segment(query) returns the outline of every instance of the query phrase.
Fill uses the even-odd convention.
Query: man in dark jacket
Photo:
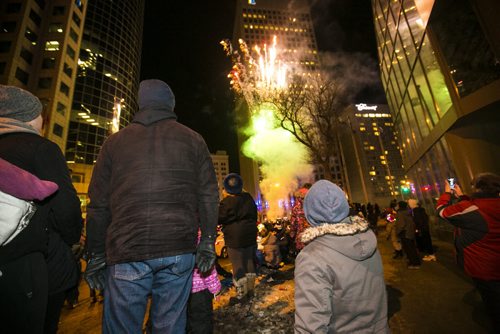
[[[232,265],[234,284],[237,292],[236,299],[232,298],[232,303],[244,300],[247,296],[253,294],[254,286],[256,277],[254,259],[256,253],[257,241],[257,208],[251,195],[247,192],[243,191],[243,182],[241,177],[235,173],[230,173],[225,178],[223,183],[224,189],[224,199],[220,202],[218,223],[222,225],[224,235],[225,243],[228,249],[228,255]]]
[[[77,266],[70,247],[80,239],[82,224],[80,203],[71,181],[65,159],[57,145],[40,136],[43,121],[41,116],[42,106],[37,97],[26,91],[16,87],[0,85],[0,157],[42,179],[56,183],[59,189],[55,194],[41,201],[36,202],[37,210],[27,227],[8,244],[0,248],[0,318],[3,333],[56,333],[60,311],[64,302],[65,292],[77,284],[78,277]]]
[[[216,235],[218,191],[214,167],[206,143],[199,134],[177,122],[177,116],[174,112],[175,98],[169,86],[161,80],[146,80],[141,82],[138,96],[139,110],[131,124],[108,138],[103,145],[94,169],[89,189],[90,201],[87,218],[88,265],[84,275],[91,288],[105,289],[103,324],[103,333],[140,333],[147,305],[148,295],[152,295],[151,314],[153,332],[166,333],[180,333],[186,330],[186,306],[190,291],[196,250],[196,264],[201,273],[209,272],[216,259],[214,244]],[[202,232],[200,244],[196,249],[197,233],[200,227]],[[107,265],[106,276],[102,273]]]
[[[475,176],[472,182],[475,193],[470,197],[463,194],[458,184],[451,190],[448,181],[445,181],[445,191],[440,197],[437,203],[437,211],[440,217],[455,226],[455,244],[457,256],[457,262],[472,279],[482,298],[492,322],[493,328],[492,333],[500,333],[500,195],[500,176],[492,173],[482,173]],[[452,198],[458,197],[459,201],[453,205]]]
[[[401,242],[402,248],[407,257],[408,261],[408,269],[420,269],[421,262],[416,245],[415,240],[415,230],[416,230],[414,221],[409,211],[407,202],[399,201],[396,210],[397,208],[395,227],[397,236],[400,238]]]

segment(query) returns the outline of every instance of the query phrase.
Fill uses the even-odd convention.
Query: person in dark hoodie
[[[10,242],[0,248],[0,318],[3,333],[56,333],[60,314],[64,302],[66,291],[78,284],[78,269],[70,247],[80,239],[82,224],[80,201],[72,184],[64,156],[56,144],[41,136],[43,122],[42,117],[42,104],[36,96],[18,87],[0,85],[0,157],[14,165],[32,174],[40,179],[54,182],[58,187],[57,191],[43,200],[35,201],[37,209],[26,228]]]
[[[88,262],[84,277],[91,288],[104,289],[103,333],[141,333],[149,295],[151,295],[151,320],[153,333],[184,333],[186,326],[186,308],[191,289],[193,268],[196,260],[197,269],[203,274],[211,270],[216,260],[215,243],[219,196],[214,167],[205,141],[199,134],[177,122],[177,117],[174,111],[175,97],[169,86],[161,80],[151,79],[140,82],[138,97],[139,110],[130,124],[107,138],[102,147],[95,166],[89,188],[90,202],[87,215],[87,254]],[[196,246],[199,227],[201,231],[201,242]]]
[[[381,256],[377,248],[377,240],[367,221],[358,216],[349,216],[349,206],[344,193],[338,186],[326,180],[319,180],[311,187],[304,200],[304,210],[306,218],[311,226],[303,232],[302,237],[305,246],[297,257],[295,265],[295,333],[388,333],[387,312],[387,300]]]

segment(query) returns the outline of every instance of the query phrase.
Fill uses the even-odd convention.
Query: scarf
[[[24,122],[9,118],[0,117],[0,135],[7,134],[7,133],[24,132],[31,133],[39,135],[41,135],[39,132],[30,125]]]

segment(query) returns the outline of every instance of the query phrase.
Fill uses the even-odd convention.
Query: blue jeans
[[[152,298],[150,314],[153,333],[184,333],[186,329],[186,306],[191,291],[192,281],[192,273],[194,265],[194,254],[189,253],[180,255],[149,260],[111,265],[107,267],[107,282],[105,290],[102,332],[106,334],[127,333],[142,333],[142,330],[149,294]]]

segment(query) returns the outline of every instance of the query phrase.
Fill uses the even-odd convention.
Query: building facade
[[[57,144],[64,153],[68,133],[70,116],[78,64],[78,58],[87,8],[87,1],[75,0],[76,1],[60,0],[49,1],[41,0],[27,0],[21,1],[7,0],[0,2],[0,83],[20,87],[29,91],[41,99],[43,106],[43,111],[42,115],[44,119],[43,135]]]
[[[144,12],[144,0],[132,0],[130,1],[92,1],[88,4],[86,20],[83,32],[75,87],[71,109],[71,115],[66,148],[66,158],[72,173],[73,181],[79,193],[86,193],[90,180],[92,169],[104,140],[111,134],[129,124],[137,110],[137,93],[139,84],[141,52]]]
[[[311,17],[309,4],[307,0],[291,1],[283,0],[237,0],[233,40],[233,45],[238,45],[238,39],[243,39],[249,47],[268,45],[272,43],[274,36],[276,36],[280,51],[280,55],[289,68],[294,68],[294,74],[303,75],[316,71],[319,67],[319,61],[315,36]],[[244,155],[240,150],[239,160],[240,164],[240,172],[247,189],[258,202],[261,198],[259,187],[260,176],[258,163]],[[236,105],[236,122],[239,129],[245,128],[249,121],[249,114],[246,103],[240,99]],[[240,148],[248,138],[242,131],[238,131],[238,144]],[[332,169],[341,168],[336,165],[338,160],[332,159]],[[316,171],[316,178],[322,174],[321,167],[317,166]]]
[[[372,5],[382,80],[391,112],[395,123],[403,161],[413,195],[429,209],[434,207],[436,198],[443,190],[446,177],[454,176],[465,192],[470,192],[470,182],[474,175],[480,172],[500,172],[500,137],[497,133],[500,125],[500,32],[497,15],[500,11],[500,3],[495,1],[477,0],[404,1],[372,0]]]
[[[229,158],[226,151],[218,150],[215,154],[211,154],[211,156],[215,171],[218,184],[219,194],[219,198],[222,199],[223,183],[224,178],[229,174]]]
[[[376,203],[383,207],[387,207],[392,199],[396,198],[400,200],[408,198],[406,179],[402,160],[391,114],[387,105],[368,105],[361,103],[347,107],[340,117],[340,140],[342,147],[341,151],[345,161],[345,177],[348,183],[346,189],[353,203]]]

